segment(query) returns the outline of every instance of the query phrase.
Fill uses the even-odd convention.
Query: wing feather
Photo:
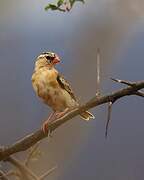
[[[69,82],[68,84],[68,80],[67,82],[62,75],[58,74],[57,79],[58,82],[61,87],[62,88],[68,92],[75,101],[77,101],[76,95],[75,97],[73,90],[72,89],[72,87],[71,89]]]

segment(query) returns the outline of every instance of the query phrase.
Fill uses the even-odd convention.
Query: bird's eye
[[[54,57],[52,56],[46,56],[46,59],[51,62],[53,61]]]

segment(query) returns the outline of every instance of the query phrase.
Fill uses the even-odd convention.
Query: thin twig
[[[135,86],[135,83],[128,81],[118,79],[112,78],[110,79],[116,82],[130,86]],[[144,92],[143,92],[139,90],[140,91],[136,91],[135,94],[141,97],[144,97]]]
[[[54,171],[57,169],[57,166],[55,166],[53,167],[46,172],[42,175],[40,176],[39,180],[43,180]]]
[[[88,110],[92,108],[109,102],[112,101],[112,102],[117,100],[123,97],[131,95],[135,95],[135,93],[139,90],[144,88],[144,81],[140,81],[142,82],[135,82],[135,86],[130,86],[117,91],[107,95],[98,97],[96,96],[83,105],[69,112],[64,116],[56,120],[48,126],[48,130],[54,131],[57,128],[63,124],[76,116],[82,112]],[[43,133],[42,129],[37,131],[27,136],[13,144],[8,147],[6,147],[0,148],[0,161],[5,159],[9,157],[11,155],[21,151],[24,151],[32,146],[42,139],[47,137],[47,135]]]
[[[134,86],[136,84],[133,82],[122,80],[116,78],[112,78],[110,79],[116,82],[124,84],[130,86]]]
[[[108,113],[106,127],[105,134],[105,138],[107,138],[108,133],[109,123],[111,118],[112,106],[113,102],[110,101],[108,104]]]

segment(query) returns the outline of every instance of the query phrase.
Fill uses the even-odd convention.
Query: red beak
[[[56,55],[56,56],[53,60],[53,64],[56,64],[60,62],[60,58]]]

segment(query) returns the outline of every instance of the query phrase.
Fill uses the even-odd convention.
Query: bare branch
[[[124,84],[130,86],[134,86],[135,84],[135,83],[128,81],[118,79],[112,78],[110,79],[116,82]]]
[[[39,180],[43,180],[50,174],[57,169],[57,166],[55,166],[53,167],[46,172],[42,175],[40,176]]]
[[[109,102],[113,102],[125,96],[134,95],[135,95],[137,91],[144,88],[144,81],[140,81],[142,82],[135,82],[135,84],[136,85],[127,87],[107,95],[98,97],[96,96],[83,105],[69,112],[64,116],[54,121],[53,123],[49,124],[48,130],[53,131],[57,128],[63,124],[76,116],[82,112],[88,110],[92,108]],[[7,158],[11,155],[18,152],[23,151],[24,151],[32,146],[42,139],[47,137],[47,135],[45,134],[40,130],[37,131],[29,135],[18,141],[14,144],[8,147],[6,147],[0,148],[0,160],[3,160]]]
[[[144,93],[141,91],[137,91],[135,94],[141,97],[144,97]]]
[[[107,138],[108,132],[109,123],[111,118],[112,106],[113,102],[109,102],[108,105],[108,113],[106,126],[105,137],[106,138]]]
[[[116,82],[124,84],[130,86],[135,86],[135,83],[128,81],[117,79],[112,78],[110,79]],[[141,97],[144,97],[144,92],[140,91],[136,91],[135,94]]]
[[[97,49],[97,53],[96,66],[97,64],[96,69],[96,79],[97,77],[96,81],[96,85],[97,91],[96,92],[96,96],[99,96],[100,94],[100,49],[99,48]]]

